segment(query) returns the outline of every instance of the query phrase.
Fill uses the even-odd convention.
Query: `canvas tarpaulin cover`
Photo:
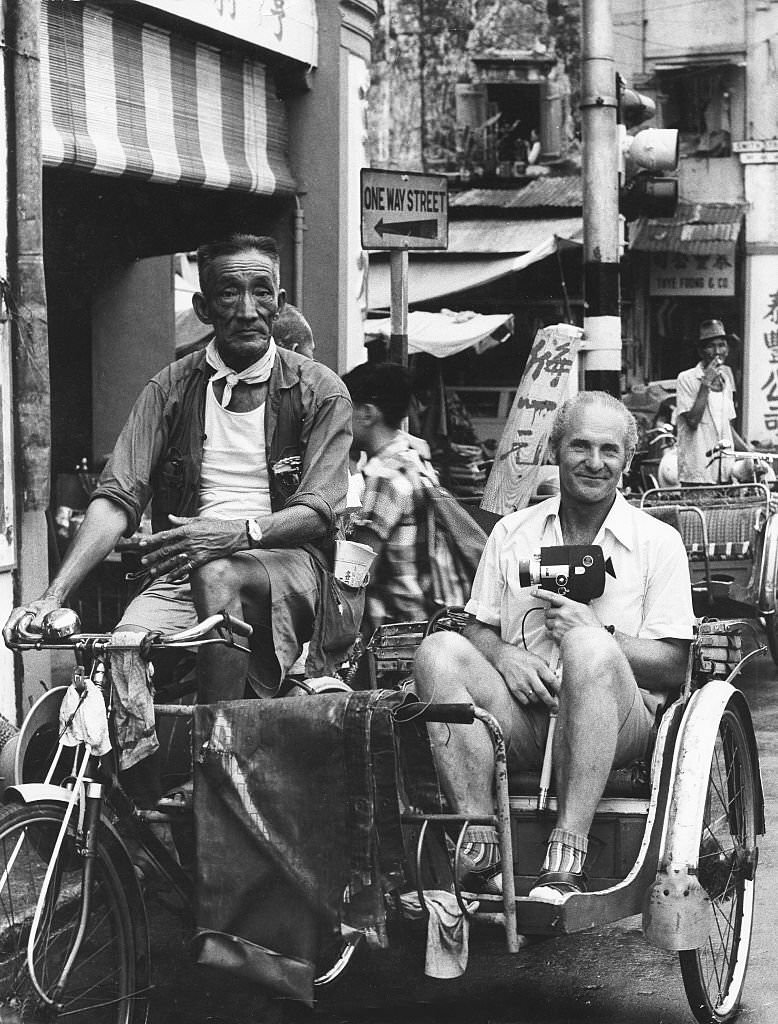
[[[384,892],[396,889],[404,879],[404,857],[400,827],[394,712],[406,695],[392,691],[368,691],[198,705],[194,710],[195,789],[194,810],[197,850],[197,883],[195,954],[199,962],[221,967],[258,982],[279,993],[311,1004],[319,943],[338,934],[341,922],[361,930],[378,945],[385,944]]]

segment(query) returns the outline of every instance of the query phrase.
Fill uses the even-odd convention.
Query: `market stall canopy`
[[[408,354],[424,352],[440,358],[444,358],[474,347],[477,355],[507,340],[513,334],[513,314],[482,315],[470,311],[456,312],[446,308],[438,312],[413,311],[408,314]],[[365,339],[391,336],[391,326],[390,317],[365,321]]]
[[[413,253],[409,255],[408,304],[424,302],[483,286],[510,274],[518,272],[564,248],[582,245],[582,223],[580,217],[530,222],[518,222],[511,225],[514,237],[511,248],[519,250],[517,254],[505,255],[507,240],[502,238],[498,247],[489,221],[482,222],[479,234],[485,244],[476,248],[471,240],[467,255],[449,246],[449,251],[437,253]],[[368,301],[370,310],[384,310],[390,308],[390,264],[371,255],[368,276]],[[471,221],[467,226],[471,239],[476,229]],[[521,251],[522,243],[535,243],[526,251]]]

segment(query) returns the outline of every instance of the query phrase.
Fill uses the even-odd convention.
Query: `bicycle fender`
[[[26,804],[41,801],[52,801],[64,803],[68,803],[72,796],[72,790],[52,784],[42,783],[23,783],[17,785],[13,785],[6,788],[3,795],[3,803],[19,802]]]
[[[670,793],[665,818],[656,879],[647,892],[643,915],[643,931],[647,940],[660,948],[671,950],[697,949],[707,941],[712,924],[712,912],[709,898],[697,879],[700,835],[708,786],[708,777],[720,719],[728,704],[734,703],[743,717],[753,754],[756,758],[756,746],[748,705],[742,693],[726,681],[712,681],[692,695],[681,725],[676,743]],[[757,794],[757,830],[761,835],[764,830],[763,798],[757,758],[755,761],[755,783]]]
[[[763,613],[776,613],[776,602],[778,598],[776,591],[778,580],[778,514],[772,514],[767,520],[765,527],[762,554],[762,562],[759,573],[757,598],[759,611]]]

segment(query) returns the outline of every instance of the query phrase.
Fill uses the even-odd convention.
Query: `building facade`
[[[743,343],[734,345],[733,358],[742,380],[742,433],[746,438],[774,447],[778,438],[778,294],[775,283],[778,278],[778,113],[772,43],[778,24],[778,7],[773,3],[707,0],[670,9],[658,0],[647,0],[639,9],[623,0],[613,0],[615,49],[619,71],[639,90],[656,96],[658,125],[680,129],[679,210],[673,221],[643,221],[631,228],[631,311],[629,330],[644,342],[647,376],[669,377],[694,362],[697,324],[704,317],[717,316]]]
[[[54,516],[83,459],[93,471],[109,451],[134,399],[147,378],[176,356],[174,272],[176,257],[226,229],[274,234],[281,248],[282,284],[313,325],[319,360],[342,371],[361,357],[365,267],[359,239],[358,169],[366,163],[366,99],[376,0],[280,0],[274,3],[161,0],[129,3],[9,0],[9,21],[23,9],[30,31],[25,43],[40,56],[38,80],[26,91],[33,116],[27,118],[36,145],[44,286],[41,290],[44,354],[36,390],[30,369],[1,390],[25,410],[35,394],[33,413],[15,417],[12,443],[15,486],[6,503],[7,573],[0,582],[0,617],[43,590],[58,556],[50,541]],[[26,656],[27,681],[0,696],[0,712],[20,712],[33,683],[48,674],[44,660],[34,666]],[[6,98],[6,141],[11,152],[18,150],[22,98],[12,84]],[[10,239],[8,287],[14,293],[13,267],[19,246]],[[15,354],[24,353],[24,337],[14,340]],[[17,190],[17,207],[28,199]]]

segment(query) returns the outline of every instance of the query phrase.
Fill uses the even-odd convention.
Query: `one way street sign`
[[[442,249],[448,246],[448,182],[444,176],[392,171],[377,171],[362,168],[360,179],[362,248],[367,249]]]

